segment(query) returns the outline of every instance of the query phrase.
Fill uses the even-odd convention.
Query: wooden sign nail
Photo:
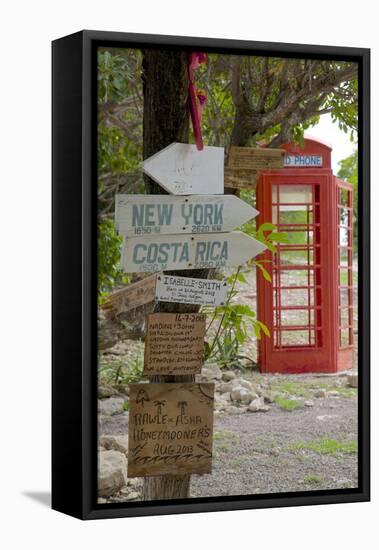
[[[225,281],[174,276],[166,274],[161,274],[157,276],[156,293],[156,299],[160,301],[201,305],[216,306],[225,304],[229,288],[229,284]]]
[[[154,313],[146,316],[146,332],[144,362],[144,375],[170,375],[193,374],[200,372],[204,359],[205,315],[197,313]]]
[[[213,418],[214,383],[182,384],[178,383],[162,384],[129,384],[129,428],[128,477],[138,477],[160,475],[202,474],[211,472],[212,466]]]

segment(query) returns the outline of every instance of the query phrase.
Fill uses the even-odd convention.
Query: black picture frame
[[[370,196],[370,49],[262,42],[106,32],[86,30],[54,41],[52,45],[52,68],[53,120],[52,125],[53,235],[52,390],[52,508],[81,519],[115,518],[119,517],[292,506],[368,501],[370,497]],[[123,47],[176,48],[230,53],[349,60],[359,64],[359,287],[359,359],[358,426],[359,488],[273,494],[114,504],[97,505],[96,485],[97,475],[97,386],[96,243],[96,138],[97,116],[96,93],[96,48],[104,45]]]

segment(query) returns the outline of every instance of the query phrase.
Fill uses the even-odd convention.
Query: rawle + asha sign
[[[196,145],[179,143],[173,143],[147,159],[143,163],[143,172],[164,188],[166,191],[175,195],[210,194],[223,194],[224,190],[224,148],[218,147],[205,146],[202,151],[197,150]]]
[[[210,233],[227,232],[258,216],[258,211],[234,195],[211,195],[185,196],[155,195],[116,195],[115,222],[116,229],[124,236],[167,234]]]
[[[140,477],[154,475],[179,475],[195,473],[199,474],[210,473],[212,468],[213,421],[214,383],[173,383],[163,384],[151,383],[149,384],[129,384],[129,422],[128,477]]]
[[[266,247],[259,241],[241,232],[236,231],[229,233],[190,235],[165,235],[130,237],[124,238],[121,259],[122,268],[127,272],[151,272],[186,269],[204,269],[223,267],[239,266],[263,251]]]

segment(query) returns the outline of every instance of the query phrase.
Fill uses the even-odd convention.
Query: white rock
[[[99,440],[101,445],[107,450],[115,450],[121,452],[127,456],[128,450],[128,437],[119,435],[102,435]]]
[[[222,380],[228,382],[236,378],[236,374],[232,371],[228,370],[230,371],[224,371],[222,374]]]
[[[268,410],[269,408],[265,406],[264,399],[263,397],[259,397],[259,398],[254,399],[249,405],[247,410],[250,412],[257,412],[263,410]]]
[[[219,387],[218,386],[218,391],[220,391],[222,393],[228,393],[232,391],[235,386],[232,381],[231,382],[225,383],[221,383]]]
[[[331,397],[336,398],[340,396],[340,393],[338,391],[334,390],[332,391],[327,391],[326,393],[326,397]]]
[[[123,413],[124,411],[123,407],[125,399],[121,397],[112,397],[107,399],[103,399],[98,402],[98,409],[99,413],[108,416]]]
[[[221,368],[216,365],[211,364],[209,365],[205,365],[202,369],[201,374],[203,379],[210,380],[221,380],[222,378],[222,373]]]
[[[308,407],[312,407],[314,406],[314,402],[311,400],[305,400],[304,402],[304,406]]]
[[[357,388],[358,386],[358,373],[356,372],[347,375],[347,381],[348,385],[354,388]]]
[[[242,403],[248,405],[255,396],[256,398],[255,394],[243,387],[238,387],[238,386],[232,390],[230,394],[233,401],[241,402]]]
[[[246,407],[240,407],[230,406],[227,412],[230,414],[241,414],[245,412],[246,411]]]
[[[105,451],[101,451],[98,456],[99,461],[98,468],[98,496],[103,497],[108,497],[117,493],[122,487],[126,485],[127,477],[127,462],[124,454],[120,452],[112,450]]]
[[[239,386],[240,386],[246,389],[251,391],[251,390],[255,389],[252,383],[242,378],[238,379]]]

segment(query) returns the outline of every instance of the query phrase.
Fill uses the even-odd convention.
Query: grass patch
[[[227,430],[223,430],[225,431],[215,432],[214,434],[215,450],[219,452],[228,452],[233,446],[237,444],[239,439],[237,433]]]
[[[326,437],[324,437],[319,439],[308,442],[301,442],[294,444],[291,448],[295,450],[310,450],[319,454],[325,455],[336,456],[343,454],[352,454],[357,453],[358,446],[356,441],[340,441]]]
[[[275,403],[282,409],[291,412],[296,409],[301,408],[304,406],[303,402],[301,401],[296,400],[292,399],[285,399],[287,398],[281,396],[277,396],[276,398],[275,396]]]
[[[324,479],[322,476],[314,475],[304,476],[304,482],[311,485],[317,485],[323,483]]]

